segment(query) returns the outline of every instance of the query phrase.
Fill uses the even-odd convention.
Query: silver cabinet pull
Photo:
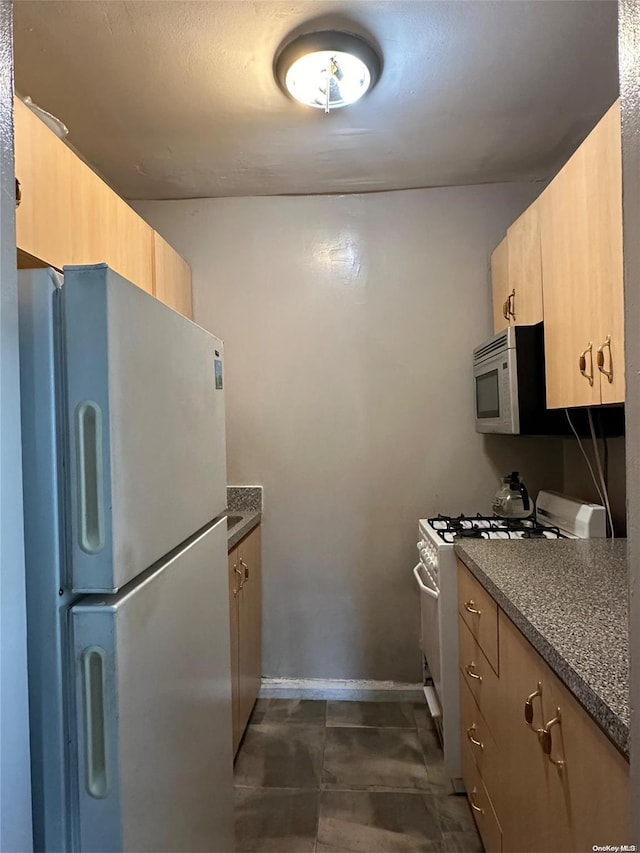
[[[513,289],[507,300],[507,309],[508,313],[512,318],[515,323],[516,318],[515,311],[515,297],[516,291]]]
[[[481,615],[481,610],[475,608],[475,603],[471,598],[469,601],[465,602],[464,606],[467,611],[472,614]]]

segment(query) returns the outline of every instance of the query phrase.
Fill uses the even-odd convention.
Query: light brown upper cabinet
[[[543,320],[542,288],[542,271],[540,237],[540,223],[538,206],[535,202],[511,225],[505,238],[494,251],[491,258],[493,299],[494,329],[496,333],[510,325],[533,325]]]
[[[493,302],[494,330],[496,334],[505,328],[510,324],[508,312],[508,248],[507,237],[505,237],[492,253],[491,260],[491,271]]]
[[[543,298],[545,334],[547,405],[553,408],[624,402],[624,332],[620,105],[618,100],[611,108],[540,197],[542,261],[544,279]]]
[[[17,97],[14,101],[16,177],[20,184],[21,200],[16,213],[16,235],[20,266],[51,266],[61,270],[64,265],[106,263],[113,269],[148,292],[153,294],[153,229],[82,161]]]
[[[158,233],[154,233],[155,296],[163,302],[190,319],[193,319],[192,304],[192,286],[191,269],[189,265]]]
[[[17,247],[21,251],[20,266],[51,266],[61,269],[64,264],[71,262],[71,204],[70,191],[73,153],[23,102],[16,98],[14,111],[15,133],[15,158],[16,178],[20,188],[21,200],[16,212],[16,225]]]
[[[74,156],[71,180],[71,229],[72,259],[67,263],[78,264],[89,264],[105,262],[114,270],[146,291],[153,294],[154,290],[153,277],[153,229],[140,217],[83,162]]]

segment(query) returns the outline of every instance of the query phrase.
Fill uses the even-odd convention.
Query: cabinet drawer
[[[477,768],[492,798],[496,799],[495,791],[499,790],[500,780],[500,758],[498,752],[499,748],[482,713],[478,707],[462,673],[460,677],[461,721],[461,743],[469,748]]]
[[[458,607],[460,615],[471,632],[476,639],[495,672],[499,673],[498,644],[498,609],[495,602],[472,575],[462,562],[458,560]]]
[[[462,773],[473,816],[483,843],[486,853],[502,853],[502,830],[493,806],[491,799],[483,782],[467,744],[462,744]]]
[[[464,620],[460,616],[459,621],[459,648],[461,677],[470,691],[478,707],[495,738],[498,739],[497,731],[500,714],[500,690],[499,679],[485,656],[476,639],[469,630]]]

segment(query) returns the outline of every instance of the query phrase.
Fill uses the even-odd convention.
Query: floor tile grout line
[[[314,853],[317,851],[319,832],[320,815],[323,786],[323,777],[325,754],[327,741],[328,715],[328,702],[325,701],[325,714],[323,738],[322,753],[320,764],[319,783],[319,790],[317,811],[316,824],[316,830],[314,844]]]

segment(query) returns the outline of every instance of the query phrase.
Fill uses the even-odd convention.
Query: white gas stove
[[[522,519],[510,519],[491,516],[441,516],[419,520],[418,563],[412,571],[420,591],[421,607],[421,647],[425,662],[425,695],[443,744],[445,766],[456,790],[462,790],[460,763],[460,726],[458,656],[457,576],[454,544],[467,538],[510,539],[605,538],[606,532],[605,509],[601,506],[580,501],[558,493],[541,491],[538,496],[535,515]]]

